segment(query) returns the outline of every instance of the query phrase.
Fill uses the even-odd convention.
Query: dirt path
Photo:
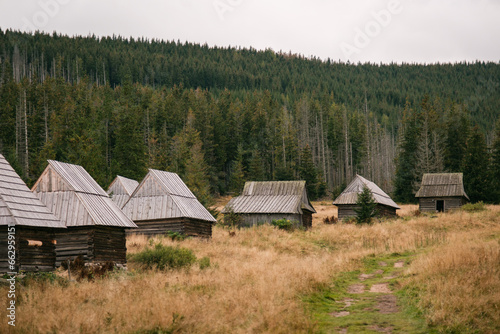
[[[348,309],[356,305],[356,302],[362,299],[364,303],[370,303],[370,301],[375,301],[373,308],[365,308],[364,311],[367,312],[383,314],[393,314],[399,312],[399,308],[397,304],[397,299],[390,287],[389,282],[380,282],[380,280],[392,280],[398,277],[399,273],[391,272],[389,276],[384,276],[388,264],[382,261],[377,264],[382,268],[370,273],[362,273],[358,276],[358,280],[364,283],[355,283],[348,286],[347,293],[355,295],[362,295],[360,299],[345,298],[343,301],[345,310],[329,313],[334,317],[349,317],[351,313]],[[395,327],[384,323],[376,324],[367,324],[364,331],[372,331],[380,333],[393,333]],[[354,329],[350,332],[350,325],[340,327],[336,328],[338,333],[358,332],[358,329]],[[402,260],[398,260],[393,264],[393,268],[403,268],[406,262]]]
[[[319,332],[332,333],[427,333],[422,328],[422,322],[407,315],[404,311],[398,296],[399,281],[404,278],[402,274],[411,260],[410,255],[392,254],[383,258],[372,258],[366,259],[363,270],[343,273],[339,275],[333,283],[332,288],[324,292],[314,300],[316,308],[319,312],[316,313],[320,328]]]

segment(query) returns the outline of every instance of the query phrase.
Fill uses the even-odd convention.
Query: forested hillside
[[[488,163],[485,170],[490,178],[500,160],[492,145],[500,146],[492,134],[500,106],[500,66],[496,63],[471,63],[422,65],[412,64],[347,64],[286,53],[235,48],[216,48],[188,43],[126,39],[121,37],[75,37],[0,31],[0,149],[28,182],[33,182],[45,167],[46,159],[55,159],[83,165],[101,185],[107,186],[116,174],[141,180],[149,167],[177,172],[206,204],[213,194],[237,193],[245,180],[307,179],[312,197],[321,196],[328,190],[337,192],[357,171],[404,201],[411,200],[410,191],[417,186],[422,171],[457,171],[478,166],[467,153],[473,150],[472,143],[485,150],[479,160]],[[489,189],[480,199],[491,199]]]

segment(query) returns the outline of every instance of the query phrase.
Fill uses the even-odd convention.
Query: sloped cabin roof
[[[376,203],[387,206],[397,209],[401,208],[381,189],[374,183],[370,181],[359,175],[357,175],[346,188],[333,203],[333,205],[355,205],[357,202],[358,196],[363,190],[364,186],[369,188]]]
[[[159,220],[173,218],[188,218],[216,222],[216,220],[198,200],[178,175],[175,173],[150,169],[149,172],[136,189],[132,195],[123,207],[123,212],[131,219],[135,221],[142,221]]]
[[[0,153],[0,225],[6,225],[11,224],[24,226],[58,228],[65,228],[64,223],[57,219],[43,203],[38,199],[36,195],[32,193],[28,187],[3,156]]]
[[[104,226],[129,228],[133,228],[137,227],[120,209],[109,197],[106,193],[88,173],[82,166],[50,160],[48,160],[49,164],[35,184],[32,189],[40,199],[55,215],[65,223],[67,227],[82,226],[91,226],[95,225]]]
[[[466,197],[469,201],[469,198],[465,192],[463,182],[463,173],[428,173],[423,175],[420,190],[414,195],[418,198],[433,197]]]
[[[303,214],[303,209],[315,213],[316,213],[308,198],[305,185],[306,181],[277,181],[257,182],[253,181],[251,182],[246,182],[244,188],[243,193],[239,196],[232,199],[230,201],[223,210],[222,213],[227,213],[230,209],[236,213],[243,213],[247,214],[258,213],[278,213]]]
[[[139,184],[137,181],[127,178],[121,176],[117,176],[110,185],[108,189],[107,193],[120,209],[126,203],[132,194]]]

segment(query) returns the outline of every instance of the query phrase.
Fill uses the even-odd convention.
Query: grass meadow
[[[5,319],[0,322],[0,333],[322,333],[335,332],[335,318],[327,324],[318,320],[324,311],[309,300],[320,291],[336,291],[340,276],[362,269],[369,257],[387,257],[393,254],[406,254],[409,263],[397,281],[397,288],[403,291],[401,305],[406,311],[401,316],[418,318],[435,332],[452,333],[500,333],[500,206],[488,206],[486,211],[472,213],[461,211],[446,214],[416,215],[416,206],[402,206],[399,218],[381,221],[368,226],[338,223],[333,225],[322,224],[323,218],[337,214],[329,202],[315,202],[316,213],[311,230],[286,232],[267,225],[239,230],[232,237],[227,229],[215,226],[211,240],[188,239],[176,242],[164,236],[148,240],[142,236],[129,236],[127,243],[128,253],[134,255],[156,244],[189,248],[198,258],[209,257],[211,266],[195,264],[188,268],[164,271],[143,268],[133,261],[129,261],[128,271],[115,271],[101,278],[69,282],[62,271],[55,277],[26,280],[18,283],[16,328],[9,327]],[[3,306],[7,304],[7,286],[0,286],[0,300]]]

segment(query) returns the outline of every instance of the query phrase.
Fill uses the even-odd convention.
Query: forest
[[[47,158],[82,165],[105,189],[117,174],[140,181],[150,167],[178,173],[203,203],[208,206],[215,195],[238,194],[246,180],[306,180],[310,197],[336,196],[357,172],[378,184],[399,202],[412,203],[422,175],[426,172],[463,172],[466,190],[472,201],[500,202],[500,174],[500,108],[500,64],[489,62],[442,64],[352,64],[272,50],[259,51],[237,47],[215,47],[181,42],[126,38],[122,37],[64,36],[59,34],[27,33],[0,30],[0,150],[30,186],[46,167]]]

